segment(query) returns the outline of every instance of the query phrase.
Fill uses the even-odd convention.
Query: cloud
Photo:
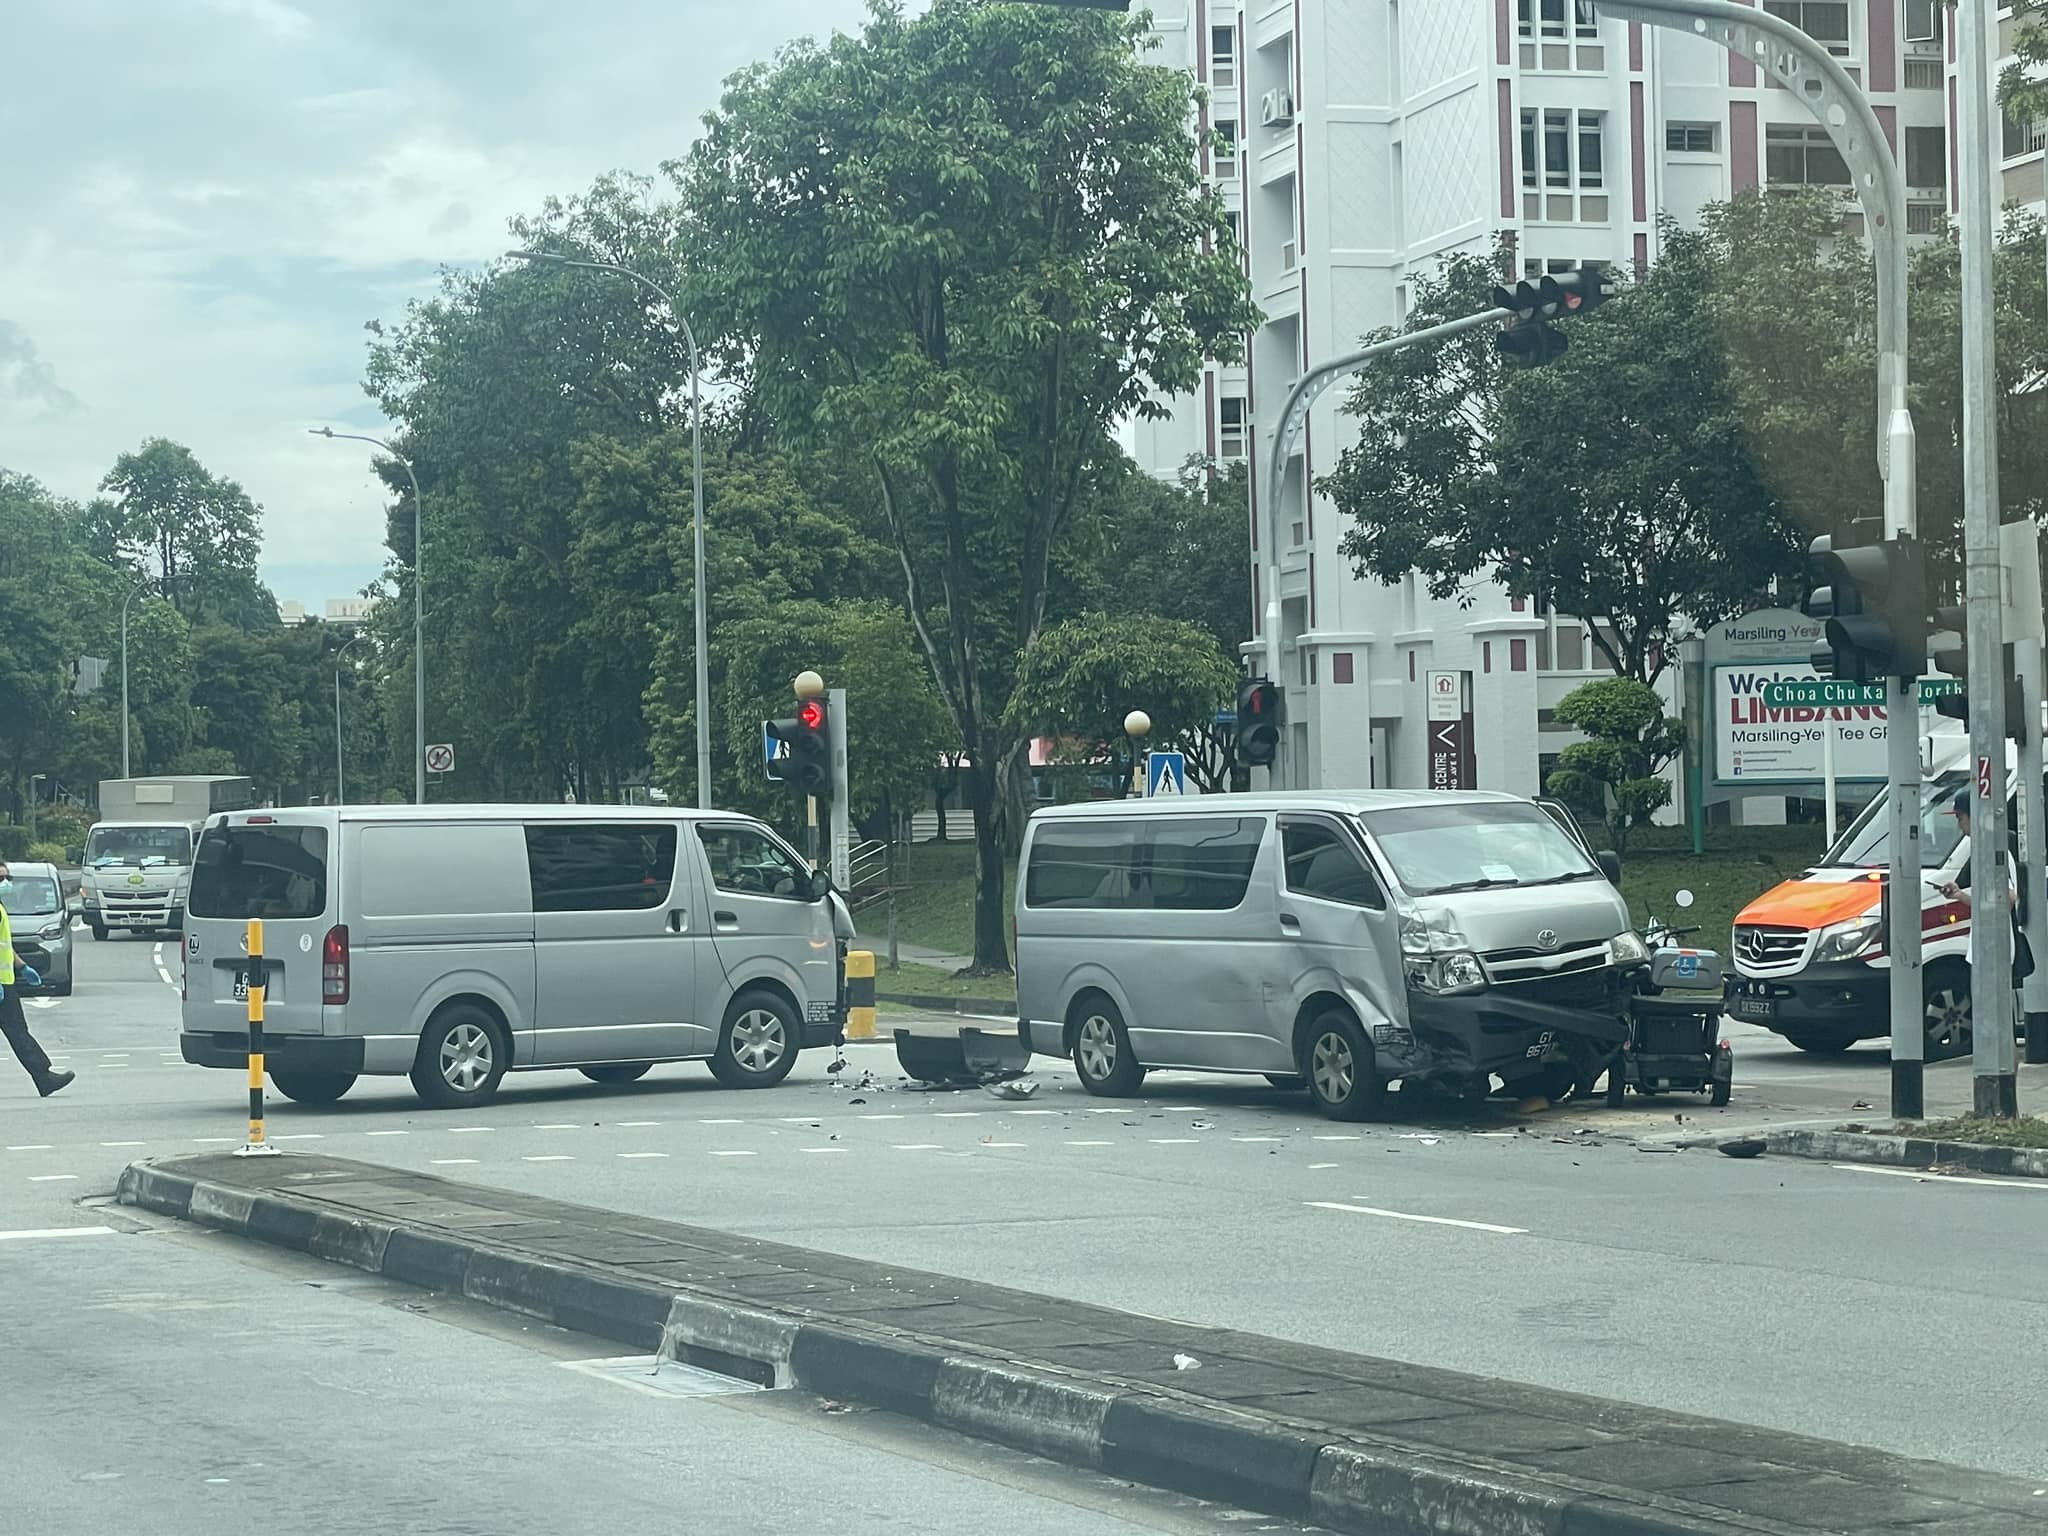
[[[0,395],[37,407],[45,414],[66,415],[79,410],[83,402],[59,382],[54,368],[41,357],[26,331],[13,322],[0,319]]]

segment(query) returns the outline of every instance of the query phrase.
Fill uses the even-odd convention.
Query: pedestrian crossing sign
[[[1164,796],[1182,796],[1186,794],[1185,754],[1178,751],[1155,751],[1147,754],[1147,797]]]

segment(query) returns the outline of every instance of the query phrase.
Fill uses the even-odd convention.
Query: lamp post
[[[693,470],[693,588],[697,780],[699,809],[711,807],[711,773],[705,556],[705,529],[701,434],[702,415],[699,353],[694,333],[681,307],[670,293],[644,274],[620,264],[531,250],[514,250],[507,253],[508,259],[609,273],[630,278],[650,290],[663,301],[681,331],[687,348],[690,367],[692,466]]]
[[[342,697],[342,659],[353,646],[365,637],[365,632],[360,630],[337,650],[335,657],[335,698],[337,789],[336,805],[346,804],[345,792]]]
[[[419,484],[408,459],[384,440],[373,436],[342,433],[323,427],[308,430],[313,434],[332,440],[358,441],[379,447],[405,469],[413,491],[415,545],[413,579],[415,601],[414,627],[415,633],[415,803],[423,805],[425,800],[425,711],[422,534],[422,501]]]
[[[121,776],[125,779],[131,776],[130,751],[129,688],[128,665],[128,615],[130,602],[153,583],[153,578],[138,583],[124,598],[121,609],[120,630],[121,656]]]
[[[1148,735],[1152,725],[1149,715],[1141,710],[1133,710],[1124,717],[1123,728],[1131,743],[1132,761],[1129,792],[1134,797],[1143,797],[1145,786],[1143,776],[1143,738]]]

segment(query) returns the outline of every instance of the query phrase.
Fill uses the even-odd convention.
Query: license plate
[[[1739,1019],[1767,1021],[1775,1016],[1775,1001],[1767,997],[1754,997],[1738,994],[1728,1000],[1727,1009],[1730,1014]]]
[[[232,990],[232,999],[237,1002],[246,1002],[248,997],[248,984],[247,977],[238,971],[233,977]]]

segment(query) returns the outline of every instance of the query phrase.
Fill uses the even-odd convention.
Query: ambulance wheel
[[[1925,1060],[1930,1063],[1967,1056],[1972,1052],[1972,1016],[1969,966],[1957,959],[1944,959],[1927,966],[1923,974],[1923,1015],[1925,1034]]]
[[[1710,1080],[1710,1106],[1715,1107],[1726,1107],[1730,1102],[1732,1091],[1733,1054],[1730,1048],[1724,1045],[1716,1049]]]

